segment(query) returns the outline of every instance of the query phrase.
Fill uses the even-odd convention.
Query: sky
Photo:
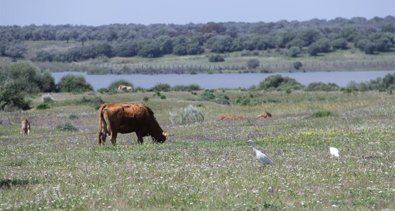
[[[154,23],[177,24],[219,22],[273,22],[281,20],[298,21],[310,20],[315,18],[328,20],[340,17],[348,19],[354,17],[364,17],[369,19],[375,17],[385,17],[389,15],[395,16],[395,0],[0,0],[0,25],[28,25],[33,24],[40,25],[47,24],[56,25],[61,24],[84,25],[101,25],[117,23],[154,24]]]

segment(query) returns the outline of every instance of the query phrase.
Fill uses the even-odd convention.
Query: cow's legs
[[[137,140],[139,144],[143,144],[143,136],[140,134],[136,133],[137,135],[138,140]]]
[[[111,142],[115,147],[116,143],[117,133],[116,132],[112,132],[110,136],[111,136]]]
[[[100,131],[99,134],[99,145],[103,144],[104,145],[106,138],[106,133],[104,131]]]

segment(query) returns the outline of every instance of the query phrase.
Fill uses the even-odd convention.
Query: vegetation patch
[[[48,104],[44,103],[38,105],[37,104],[36,109],[41,110],[49,109],[50,107]]]
[[[67,123],[64,123],[57,125],[56,129],[62,131],[67,131],[71,132],[78,131],[78,129],[71,123],[69,122],[65,122]]]
[[[193,123],[200,122],[204,121],[204,117],[203,110],[200,108],[192,105],[188,105],[187,107],[181,109],[177,112],[172,113],[172,112],[169,113],[170,117],[170,120],[172,124],[188,124]]]
[[[318,111],[312,114],[312,117],[316,118],[320,118],[325,117],[336,116],[334,115],[336,114],[331,111],[325,110],[322,110]]]

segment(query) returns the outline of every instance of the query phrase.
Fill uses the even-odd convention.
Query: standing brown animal
[[[20,133],[23,135],[29,135],[30,133],[30,121],[29,123],[28,119],[24,118],[23,120],[22,118],[21,124],[21,128]]]
[[[142,104],[138,103],[106,103],[102,104],[98,111],[99,125],[99,143],[100,145],[105,143],[106,137],[108,134],[111,138],[112,145],[115,145],[118,132],[119,133],[129,133],[136,132],[138,139],[138,143],[143,143],[143,137],[150,135],[156,143],[157,142],[162,143],[166,141],[168,134],[163,131],[159,125],[156,119],[152,110],[148,107]]]

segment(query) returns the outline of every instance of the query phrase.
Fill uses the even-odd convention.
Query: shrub
[[[54,102],[53,98],[48,96],[44,97],[43,98],[43,103],[50,103]]]
[[[182,85],[178,85],[173,87],[172,90],[175,91],[196,91],[201,89],[199,85],[195,84],[190,84],[192,85],[186,85],[188,86]]]
[[[169,84],[164,83],[160,83],[156,85],[151,89],[154,91],[158,91],[156,92],[161,91],[167,92],[170,91],[171,87]]]
[[[299,70],[302,66],[303,68],[303,64],[299,61],[295,62],[294,61],[293,65],[296,70]]]
[[[335,91],[339,89],[339,86],[334,83],[326,83],[328,84],[321,82],[314,82],[312,83],[311,83],[307,86],[306,91]]]
[[[143,99],[144,102],[148,102],[149,101],[149,97],[145,96]]]
[[[303,87],[303,85],[298,82],[294,79],[289,77],[284,77],[280,75],[273,75],[268,77],[263,81],[259,83],[259,89],[268,90],[277,90],[298,89],[302,89]]]
[[[214,102],[218,103],[219,104],[226,105],[230,105],[230,98],[226,95],[221,95],[217,96],[214,100]]]
[[[172,124],[187,124],[204,121],[204,115],[202,109],[198,107],[192,105],[188,105],[188,106],[175,113],[170,112],[170,120]]]
[[[105,102],[100,98],[102,97],[96,96],[90,96],[92,97],[86,96],[84,96],[77,102],[80,106],[81,104],[90,106],[96,108],[101,107],[99,106]]]
[[[210,101],[215,99],[214,90],[205,90],[200,96],[200,100],[206,101]]]
[[[293,57],[297,57],[301,52],[301,51],[300,47],[294,46],[290,48],[288,52],[288,56]]]
[[[209,62],[222,62],[226,60],[221,56],[222,55],[217,54],[213,55],[210,55],[209,60]]]
[[[78,119],[79,117],[78,116],[74,114],[70,114],[69,117],[69,119],[74,120],[74,119]]]
[[[106,88],[101,88],[97,90],[99,93],[106,93],[110,91]]]
[[[78,129],[69,122],[68,122],[66,123],[65,123],[57,125],[56,129],[58,130],[65,131],[77,131]]]
[[[67,92],[80,93],[89,91],[93,91],[93,90],[92,86],[88,83],[86,81],[84,77],[79,75],[74,75],[70,74],[62,77],[59,83],[59,86],[60,92]]]
[[[4,82],[4,80],[0,86],[0,110],[7,111],[9,111],[19,109],[25,110],[30,109],[30,102],[26,100],[25,101],[26,93],[18,89],[18,83],[15,81],[8,81]]]
[[[37,105],[36,109],[39,110],[43,110],[51,108],[50,107],[48,104],[44,103]]]
[[[324,110],[320,110],[322,111],[318,111],[312,114],[312,117],[318,118],[325,117],[334,116],[334,113],[330,111]]]
[[[247,68],[250,69],[255,69],[259,67],[260,65],[260,63],[258,59],[249,59],[247,62]]]

